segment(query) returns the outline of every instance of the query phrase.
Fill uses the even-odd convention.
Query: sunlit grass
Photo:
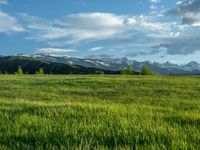
[[[148,77],[142,76],[80,76],[76,75],[66,76],[34,76],[0,75],[0,149],[200,149],[200,78],[196,77],[164,77],[152,76]]]

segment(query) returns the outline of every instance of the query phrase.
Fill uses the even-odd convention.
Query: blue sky
[[[173,63],[183,64],[192,61],[200,62],[200,0],[100,0],[27,0],[0,0],[0,55],[15,55],[21,53],[27,54],[44,53],[58,54],[83,57],[87,56],[108,57],[125,57],[140,61],[153,61],[162,62],[169,61]]]

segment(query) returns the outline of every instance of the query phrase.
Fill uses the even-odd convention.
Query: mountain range
[[[118,74],[121,72],[117,71],[116,71],[101,69],[91,67],[87,67],[76,65],[69,64],[65,63],[62,63],[54,61],[50,61],[48,60],[35,58],[31,56],[0,56],[0,73],[4,74],[6,73],[11,74],[16,73],[19,66],[22,68],[24,73],[27,74],[34,74],[41,68],[43,69],[45,74],[94,74],[100,71],[102,71],[106,74]]]
[[[83,58],[67,56],[58,55],[46,54],[36,54],[36,55],[29,56],[31,57],[40,60],[45,60],[53,62],[66,63],[64,64],[78,65],[86,67],[91,67],[93,68],[102,69],[114,71],[119,71],[124,69],[129,65],[131,65],[136,72],[140,72],[143,67],[143,66],[147,66],[151,68],[152,69],[154,73],[162,75],[172,74],[171,73],[182,75],[196,75],[200,74],[200,64],[194,61],[187,64],[181,65],[175,64],[168,62],[162,63],[146,61],[144,62],[139,62],[134,60],[130,60],[125,57],[121,58],[99,57],[101,58]]]
[[[70,73],[81,74],[85,74],[94,73],[99,70],[103,71],[108,74],[119,74],[120,71],[124,69],[129,65],[133,66],[135,72],[140,72],[143,66],[147,66],[152,69],[155,74],[162,75],[174,74],[181,75],[200,75],[200,64],[196,62],[191,62],[187,64],[181,65],[170,63],[171,62],[162,63],[146,61],[144,62],[139,62],[134,60],[130,60],[124,57],[122,58],[98,57],[100,58],[84,58],[67,56],[51,54],[40,54],[28,55],[20,54],[16,56],[6,56],[8,57],[2,56],[0,58],[0,70],[5,72],[5,66],[12,68],[11,71],[14,71],[18,65],[22,66],[28,72],[32,73],[39,67],[41,67],[49,73],[56,73],[63,74]],[[32,69],[27,69],[31,66]]]

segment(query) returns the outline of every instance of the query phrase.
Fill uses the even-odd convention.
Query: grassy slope
[[[133,77],[111,76],[19,76],[15,75],[11,76],[2,75],[0,78],[0,149],[35,149],[90,149],[94,148],[105,149],[159,149],[157,148],[166,149],[200,149],[200,78],[194,77]]]

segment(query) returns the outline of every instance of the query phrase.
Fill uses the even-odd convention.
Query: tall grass
[[[120,149],[200,149],[200,78],[196,77],[165,77],[123,76],[52,76],[33,76],[1,75],[0,78],[0,149]]]

